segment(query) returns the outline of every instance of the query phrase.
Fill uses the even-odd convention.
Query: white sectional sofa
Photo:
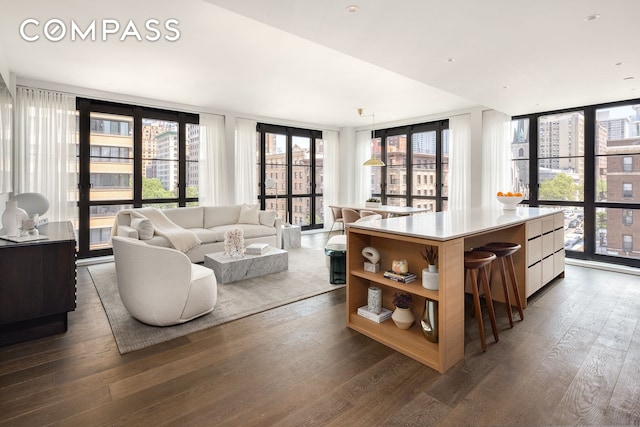
[[[205,206],[164,209],[160,211],[172,222],[185,229],[192,231],[199,240],[199,244],[184,252],[192,262],[203,262],[205,254],[224,251],[224,234],[228,229],[239,228],[243,230],[245,242],[245,246],[252,243],[268,243],[271,247],[281,248],[282,223],[273,210],[258,210],[257,205],[231,205],[229,206]],[[153,227],[148,220],[140,220],[139,212],[145,212],[144,208],[139,209],[123,210],[117,214],[112,235],[139,239],[151,245],[166,247],[172,247],[170,240],[154,231]]]

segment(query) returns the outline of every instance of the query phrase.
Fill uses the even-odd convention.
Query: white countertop
[[[467,210],[450,211],[419,214],[408,216],[348,224],[347,227],[371,230],[443,241],[479,234],[520,224],[533,219],[555,214],[558,210],[550,208],[539,208],[519,207],[515,210],[505,210],[499,209],[493,210],[478,208]]]

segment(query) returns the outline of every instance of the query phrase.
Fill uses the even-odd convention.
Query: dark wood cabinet
[[[72,224],[68,222],[53,222],[39,227],[40,235],[47,236],[46,240],[18,243],[0,240],[0,345],[6,345],[67,331],[67,313],[74,310],[76,306],[76,242]]]

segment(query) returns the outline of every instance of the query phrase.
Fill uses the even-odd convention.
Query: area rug
[[[211,313],[184,324],[168,327],[157,327],[144,324],[131,317],[121,302],[118,290],[114,262],[87,267],[90,273],[106,313],[120,353],[124,354],[208,328],[297,301],[341,288],[343,286],[329,284],[329,270],[325,264],[325,256],[322,250],[303,248],[289,250],[289,269],[286,271],[227,284],[218,284],[218,298],[215,308]]]

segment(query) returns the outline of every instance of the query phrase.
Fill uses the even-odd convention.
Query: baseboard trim
[[[588,260],[583,260],[572,258],[565,258],[565,264],[597,269],[609,271],[629,274],[638,275],[640,276],[640,269],[638,268],[609,263],[600,262]]]

